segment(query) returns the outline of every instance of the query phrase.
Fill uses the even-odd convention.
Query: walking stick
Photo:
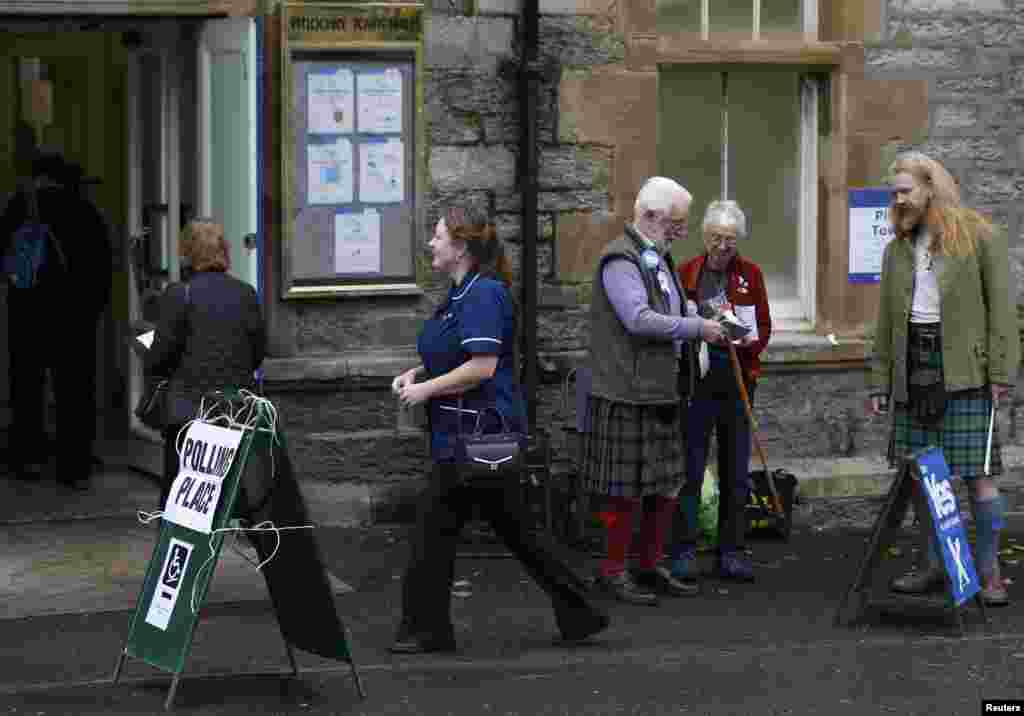
[[[775,485],[774,479],[768,468],[765,453],[760,440],[757,422],[752,410],[742,371],[734,344],[729,340],[728,346],[734,374],[744,406],[747,418],[751,426],[754,443],[758,453],[767,479],[767,483],[773,499],[773,508],[779,516],[784,514],[783,506]]]

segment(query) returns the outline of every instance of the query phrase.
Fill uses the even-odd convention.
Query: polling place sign
[[[211,533],[213,518],[222,495],[224,479],[232,466],[243,432],[229,429],[196,421],[188,427],[181,449],[179,473],[172,484],[164,509],[163,520],[205,534]]]
[[[888,208],[891,196],[891,190],[884,188],[859,188],[849,190],[849,258],[848,279],[849,283],[876,283],[880,281],[884,250],[894,234],[888,216]]]
[[[196,421],[189,426],[182,444],[180,468],[165,506],[164,519],[146,574],[123,654],[144,661],[155,667],[178,674],[182,671],[201,608],[204,602],[223,542],[223,535],[215,531],[230,525],[238,495],[240,480],[249,457],[254,431],[230,429]]]

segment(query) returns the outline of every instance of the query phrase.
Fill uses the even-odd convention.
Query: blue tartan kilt
[[[582,467],[584,489],[593,494],[605,496],[634,497],[668,493],[679,487],[685,479],[685,452],[680,423],[682,406],[632,405],[589,396],[590,431],[585,434]]]
[[[947,393],[944,417],[933,425],[922,422],[911,415],[907,404],[895,403],[893,413],[893,425],[888,457],[891,466],[896,467],[902,459],[919,450],[930,447],[941,447],[951,474],[963,478],[983,477],[989,425],[992,406],[991,389],[986,386]],[[990,475],[1002,475],[1003,467],[997,423],[993,431]],[[920,356],[921,363],[927,367],[942,370],[941,348]]]

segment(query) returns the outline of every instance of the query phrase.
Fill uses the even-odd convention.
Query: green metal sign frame
[[[224,536],[215,530],[238,525],[234,518],[241,482],[251,451],[265,441],[268,450],[273,448],[266,411],[260,408],[256,427],[240,429],[243,433],[232,463],[222,482],[220,500],[213,518],[211,531],[209,535],[164,520],[145,575],[143,585],[131,623],[128,636],[115,668],[113,683],[118,683],[126,658],[131,657],[174,675],[165,702],[165,710],[171,708],[192,643],[200,611],[206,599],[223,544]],[[169,582],[178,593],[165,629],[161,629],[146,621],[147,611],[155,598],[160,599]],[[359,695],[365,699],[365,693],[349,647],[341,643],[339,656],[349,662]],[[176,551],[171,557],[184,567],[168,581],[168,554],[172,547]],[[285,645],[293,677],[299,675],[293,648],[285,638]]]

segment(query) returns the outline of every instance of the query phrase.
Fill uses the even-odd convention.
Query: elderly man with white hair
[[[623,602],[656,606],[660,596],[687,596],[697,594],[696,587],[674,579],[659,563],[677,502],[674,496],[684,478],[678,375],[685,342],[701,337],[710,342],[722,341],[723,329],[718,322],[688,313],[686,300],[676,278],[670,251],[673,241],[687,237],[691,193],[671,179],[656,176],[645,183],[636,199],[633,222],[625,225],[623,234],[608,244],[601,255],[593,286],[590,357],[592,384],[588,405],[591,427],[584,444],[584,483],[589,492],[606,498],[607,555],[600,568],[597,584]],[[643,507],[639,563],[629,571],[626,562],[632,537],[633,514],[638,505]]]
[[[689,406],[684,424],[687,480],[679,496],[681,525],[677,526],[676,541],[671,551],[671,576],[681,581],[695,581],[698,573],[696,551],[697,515],[711,433],[717,434],[718,473],[720,492],[718,523],[718,572],[722,578],[750,582],[755,577],[752,565],[745,552],[745,507],[748,497],[751,429],[727,345],[708,345],[704,369],[693,360],[685,371]],[[735,201],[712,201],[706,209],[702,229],[705,252],[680,266],[679,279],[688,299],[699,305],[698,314],[709,317],[719,315],[724,310],[730,310],[751,330],[734,345],[750,401],[760,372],[759,356],[770,340],[771,320],[763,275],[757,264],[739,255],[738,242],[747,237],[746,215]]]

